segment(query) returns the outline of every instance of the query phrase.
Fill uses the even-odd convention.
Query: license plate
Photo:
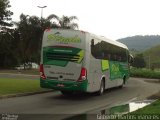
[[[64,87],[64,84],[57,84],[58,87]]]

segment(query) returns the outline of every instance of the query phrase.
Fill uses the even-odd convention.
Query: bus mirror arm
[[[130,53],[129,58],[129,63],[133,63],[133,57]]]

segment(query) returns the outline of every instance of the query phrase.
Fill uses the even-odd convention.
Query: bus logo
[[[77,35],[73,37],[65,37],[55,34],[49,34],[47,37],[48,40],[46,41],[50,42],[51,41],[55,41],[61,43],[81,43],[81,40]]]

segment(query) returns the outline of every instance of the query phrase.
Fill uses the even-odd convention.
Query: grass
[[[159,100],[158,100],[153,103],[149,105],[134,112],[128,114],[130,115],[134,115],[138,114],[139,116],[139,114],[143,115],[144,113],[144,115],[151,114],[157,114],[159,115],[160,113],[160,92],[157,92],[159,93],[153,95],[148,98],[151,99],[159,99]],[[160,83],[160,72],[159,70],[155,70],[155,71],[147,69],[140,69],[132,68],[130,74],[131,72],[131,76],[133,77],[137,77],[148,78],[159,79],[159,81],[156,82],[159,83]]]
[[[131,113],[132,114],[160,114],[160,100],[158,100],[154,102],[147,106],[136,111]]]
[[[126,114],[123,115],[118,117],[115,119],[113,120],[154,120],[152,119],[157,120],[159,120],[160,118],[160,99],[154,102],[149,105],[139,109],[133,112]]]
[[[146,50],[146,51],[143,52],[144,57],[148,67],[150,66],[154,68],[160,68],[160,58],[159,53],[160,49],[160,45],[158,43],[158,45]]]
[[[135,77],[149,78],[158,79],[160,79],[160,71],[155,71],[147,69],[140,69],[132,68],[130,71],[130,76]]]
[[[17,94],[22,93],[33,92],[42,91],[45,89],[40,88],[39,80],[33,80],[21,79],[5,78],[0,78],[0,96],[4,95]]]

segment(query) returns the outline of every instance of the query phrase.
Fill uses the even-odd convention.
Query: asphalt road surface
[[[19,97],[3,99],[0,99],[0,113],[21,114],[80,114],[89,112],[95,110],[95,109],[99,109],[103,107],[112,106],[118,104],[120,104],[137,99],[138,100],[143,100],[147,97],[159,91],[160,91],[160,84],[147,82],[146,83],[145,79],[135,78],[130,78],[126,86],[125,86],[121,89],[119,88],[107,90],[104,95],[100,96],[96,96],[95,94],[80,94],[73,96],[67,97],[69,96],[63,96],[59,91],[28,96]]]

